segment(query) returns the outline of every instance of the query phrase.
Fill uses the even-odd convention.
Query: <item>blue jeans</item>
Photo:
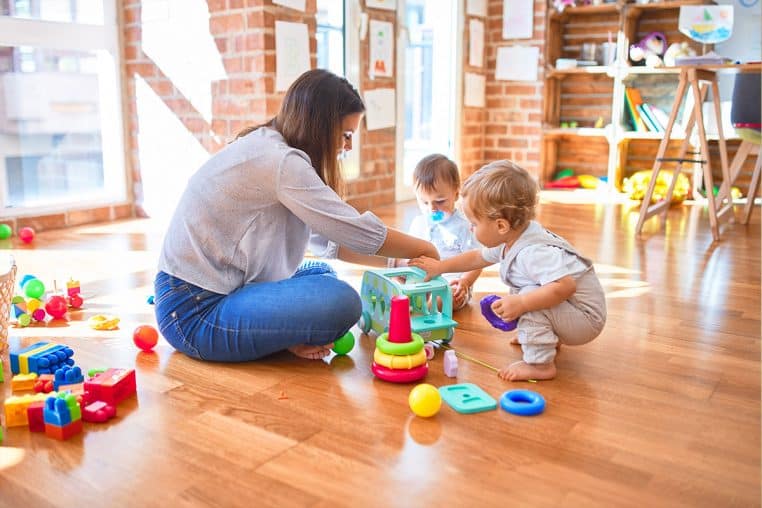
[[[163,272],[158,273],[155,280],[155,311],[159,329],[167,341],[180,352],[196,359],[225,362],[240,362],[254,360],[295,345],[305,344],[322,345],[330,343],[345,334],[359,319],[361,312],[361,302],[358,294],[350,285],[338,279],[333,269],[323,262],[305,261],[291,278],[275,282],[249,283],[227,295],[211,292]]]

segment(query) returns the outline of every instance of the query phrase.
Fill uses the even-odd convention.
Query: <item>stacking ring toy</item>
[[[385,381],[397,383],[407,383],[417,381],[425,377],[428,372],[428,364],[421,365],[412,369],[404,369],[400,370],[394,369],[390,369],[373,362],[371,366],[371,369],[374,375],[380,379]]]
[[[410,369],[425,364],[428,359],[424,350],[420,350],[418,353],[411,355],[391,355],[384,353],[377,348],[374,352],[374,362],[378,365],[392,369]]]
[[[539,414],[543,412],[545,407],[545,400],[539,393],[529,390],[522,389],[506,391],[501,397],[500,401],[500,405],[502,409],[512,414],[523,416],[531,416]]]
[[[383,353],[390,355],[410,355],[415,354],[422,350],[424,346],[423,338],[419,334],[411,333],[412,341],[410,342],[402,343],[390,342],[388,339],[388,333],[383,333],[376,339],[376,347]]]
[[[499,299],[498,295],[488,295],[481,299],[480,304],[482,314],[491,325],[495,328],[507,332],[515,329],[517,325],[518,320],[514,320],[507,322],[503,320],[495,314],[491,307],[492,303]]]

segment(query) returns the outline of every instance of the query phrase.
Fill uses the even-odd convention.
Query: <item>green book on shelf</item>
[[[642,119],[643,119],[650,131],[658,133],[665,132],[655,120],[651,114],[647,103],[643,103],[637,107]]]
[[[637,108],[637,106],[643,102],[639,92],[637,89],[629,88],[625,88],[625,110],[629,113],[633,130],[637,132],[645,132],[648,130]]]

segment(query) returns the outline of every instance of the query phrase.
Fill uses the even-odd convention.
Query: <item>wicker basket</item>
[[[5,259],[0,258],[0,349],[0,353],[4,353],[7,348],[8,332],[11,302],[13,296],[16,271],[16,266],[14,258],[9,255]]]

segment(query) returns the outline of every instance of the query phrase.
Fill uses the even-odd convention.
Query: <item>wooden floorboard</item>
[[[70,314],[69,320],[10,330],[10,348],[45,340],[69,344],[82,367],[135,367],[139,394],[118,406],[118,417],[106,425],[86,424],[84,434],[62,443],[21,428],[5,428],[0,454],[0,506],[67,506],[95,502],[109,506],[564,506],[743,506],[760,506],[760,212],[756,209],[750,225],[724,225],[721,242],[713,244],[706,209],[693,203],[671,209],[667,220],[650,219],[641,238],[634,237],[638,207],[620,203],[590,204],[575,202],[574,193],[545,193],[537,217],[593,259],[607,295],[609,318],[603,334],[589,345],[561,348],[556,380],[537,383],[506,383],[479,365],[460,360],[458,382],[474,382],[496,398],[510,388],[538,390],[547,400],[546,413],[530,419],[498,411],[462,416],[446,406],[431,420],[414,417],[407,406],[408,387],[381,382],[370,374],[373,338],[358,335],[358,345],[349,356],[306,362],[283,352],[259,362],[233,365],[202,363],[182,356],[161,339],[155,353],[138,352],[130,338],[136,325],[156,322],[147,303],[164,228],[156,221],[137,220],[40,233],[31,246],[0,242],[0,248],[11,249],[19,270],[62,285],[70,276],[81,280],[86,308]],[[504,365],[520,358],[520,348],[509,345],[509,335],[490,328],[474,303],[454,316],[460,323],[452,345],[490,364]],[[416,208],[408,203],[376,210],[387,221],[405,228]],[[91,331],[85,320],[98,313],[118,314],[122,320],[119,331]],[[494,266],[477,281],[475,299],[504,290]],[[442,357],[438,352],[426,381],[439,386],[454,382],[443,374]],[[358,289],[364,268],[336,262],[337,270]],[[10,395],[8,352],[2,353],[7,382],[0,385],[1,397]]]

